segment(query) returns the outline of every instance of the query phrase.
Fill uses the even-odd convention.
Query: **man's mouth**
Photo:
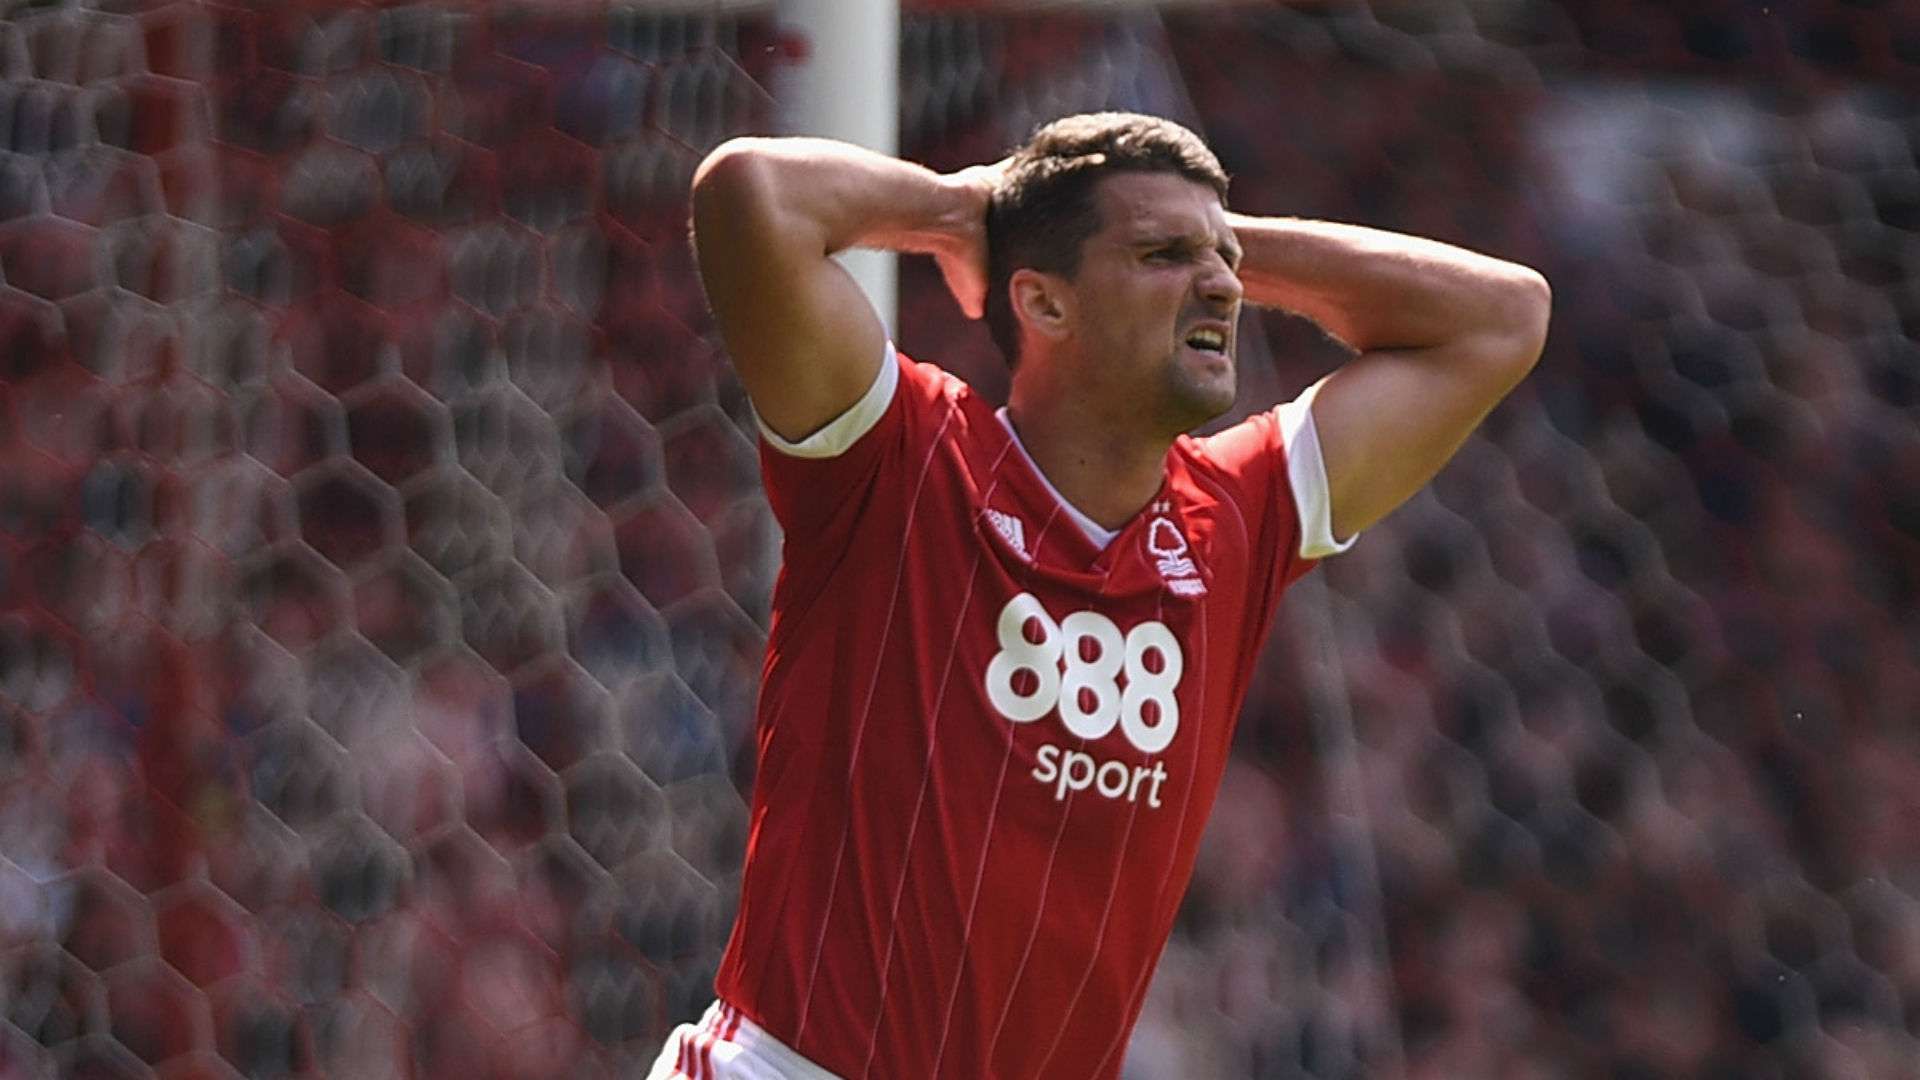
[[[1222,331],[1210,328],[1193,330],[1184,340],[1187,345],[1197,350],[1224,355],[1226,351],[1227,339],[1226,334]]]

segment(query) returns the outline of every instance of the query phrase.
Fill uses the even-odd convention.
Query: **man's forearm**
[[[1432,240],[1360,226],[1332,222],[1232,214],[1229,218],[1244,252],[1240,273],[1248,301],[1304,314],[1357,350],[1431,348],[1482,335],[1530,338],[1544,334],[1546,281],[1528,268]]]
[[[975,223],[983,211],[980,201],[965,187],[924,167],[850,144],[825,139],[798,137],[790,138],[745,138],[729,141],[705,161],[695,179],[695,197],[712,180],[747,193],[746,202],[775,218],[778,229],[807,234],[828,254],[854,247],[872,247],[906,252],[939,253],[956,233]]]

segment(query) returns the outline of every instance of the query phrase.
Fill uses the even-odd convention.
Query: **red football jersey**
[[[718,994],[786,1045],[843,1078],[1113,1078],[1188,881],[1253,667],[1283,589],[1307,570],[1277,409],[1207,438],[1179,438],[1168,454],[1160,493],[1102,549],[1077,525],[993,408],[940,368],[890,356],[899,378],[877,421],[836,457],[799,457],[762,445],[763,480],[786,537],[758,705],[758,767],[739,914],[717,981]]]

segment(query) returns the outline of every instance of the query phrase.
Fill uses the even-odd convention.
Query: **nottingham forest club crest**
[[[1207,589],[1190,555],[1188,542],[1177,525],[1166,514],[1171,508],[1169,502],[1155,502],[1151,509],[1155,516],[1150,520],[1145,542],[1149,553],[1154,559],[1156,568],[1171,591],[1180,596],[1189,597],[1205,596]]]

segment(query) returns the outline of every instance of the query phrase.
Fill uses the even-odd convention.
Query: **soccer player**
[[[693,180],[694,239],[709,303],[761,423],[764,485],[786,537],[758,705],[758,766],[740,908],[706,1019],[674,1031],[654,1077],[1114,1078],[1193,865],[1250,675],[1284,588],[1423,486],[1540,354],[1548,320],[1549,289],[1533,270],[1435,242],[1352,225],[1230,214],[1222,167],[1196,135],[1164,119],[1110,112],[1055,120],[1003,162],[945,174],[833,141],[736,139],[706,158]],[[857,285],[830,256],[856,245],[932,254],[966,313],[984,317],[1013,368],[1009,404],[997,411],[950,373],[897,353]],[[1236,325],[1243,299],[1309,315],[1358,355],[1298,398],[1207,438],[1188,435],[1235,401]]]

